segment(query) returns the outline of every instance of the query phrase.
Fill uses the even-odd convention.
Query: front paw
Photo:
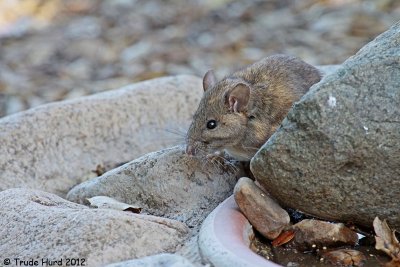
[[[231,162],[231,160],[228,154],[227,154],[223,151],[216,151],[214,152],[206,155],[206,157],[207,163],[211,164],[214,166],[215,166],[222,170],[221,171],[225,172],[230,171],[236,171],[237,168],[233,162]]]

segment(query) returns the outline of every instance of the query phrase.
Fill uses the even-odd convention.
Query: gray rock
[[[0,222],[0,255],[4,258],[27,260],[34,259],[39,261],[39,267],[42,263],[40,259],[63,260],[63,266],[66,266],[66,258],[84,259],[85,266],[101,266],[107,264],[146,256],[159,253],[174,252],[180,246],[187,235],[188,229],[185,225],[179,222],[167,219],[148,216],[113,210],[99,209],[91,209],[78,204],[69,202],[55,195],[35,190],[21,189],[8,189],[0,193],[0,207],[2,218]]]
[[[399,144],[400,136],[400,21],[389,30],[364,47],[354,56],[350,58],[335,72],[324,77],[321,82],[313,86],[310,90],[290,112],[280,128],[267,142],[251,161],[251,168],[259,183],[276,199],[284,206],[292,207],[321,218],[354,222],[371,228],[375,216],[387,219],[394,228],[400,229],[400,148]]]
[[[163,253],[165,254],[160,254],[133,260],[121,262],[108,265],[105,267],[195,267],[192,263],[183,257],[178,255]]]
[[[305,219],[298,223],[293,226],[295,233],[293,241],[297,249],[302,250],[322,249],[324,247],[328,248],[331,247],[337,247],[347,245],[351,246],[355,246],[358,241],[358,237],[357,233],[353,231],[341,223],[333,223],[317,220]]]
[[[193,76],[179,76],[156,79],[139,83],[116,90],[74,100],[66,101],[45,105],[20,113],[0,119],[0,190],[15,187],[23,187],[43,190],[61,195],[65,194],[74,185],[89,177],[96,176],[91,172],[99,165],[114,165],[132,160],[146,153],[177,144],[175,140],[171,140],[171,134],[167,130],[178,131],[187,127],[202,95],[201,79]],[[183,136],[180,136],[183,144]]]
[[[286,226],[290,225],[290,218],[287,212],[283,209],[271,198],[254,183],[250,178],[242,177],[235,186],[234,193],[235,200],[240,209],[249,221],[253,227],[265,237],[271,240],[276,238]]]
[[[202,159],[191,157],[184,153],[184,147],[177,146],[148,154],[106,173],[101,176],[85,182],[73,188],[67,195],[68,200],[80,203],[86,203],[86,199],[96,196],[108,196],[125,203],[142,207],[144,212],[185,222],[190,226],[198,226],[209,212],[213,210],[217,205],[230,195],[237,180],[243,174],[239,165],[226,166],[225,170],[221,165],[209,163]]]

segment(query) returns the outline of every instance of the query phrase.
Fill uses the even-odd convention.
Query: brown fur
[[[232,156],[239,160],[250,160],[255,153],[267,140],[279,126],[294,102],[300,99],[309,89],[312,85],[320,80],[320,74],[317,69],[301,60],[296,58],[284,55],[274,55],[261,60],[216,82],[212,74],[207,73],[203,81],[205,91],[187,134],[187,153],[194,154],[200,151],[208,154],[216,151],[225,150]],[[239,86],[251,88],[249,97],[245,98],[243,92],[233,96],[235,89]],[[213,129],[207,129],[208,120],[217,120],[217,127]],[[233,102],[238,100],[238,110],[234,111]]]

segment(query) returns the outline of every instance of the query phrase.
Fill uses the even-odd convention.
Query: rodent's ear
[[[238,83],[228,94],[228,99],[229,107],[230,111],[237,112],[242,112],[246,110],[247,110],[247,108],[250,96],[250,90],[249,86],[243,83]]]
[[[216,77],[213,71],[214,70],[208,70],[204,76],[203,79],[203,86],[204,92],[208,90],[209,88],[213,87],[216,83],[217,82]]]

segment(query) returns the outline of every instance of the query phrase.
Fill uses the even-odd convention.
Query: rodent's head
[[[193,156],[199,152],[207,154],[220,150],[229,148],[237,145],[242,140],[246,130],[248,121],[247,112],[247,108],[250,96],[250,86],[240,79],[227,79],[217,82],[213,71],[208,71],[203,79],[203,84],[204,94],[201,100],[198,108],[193,117],[193,120],[188,131],[186,139],[186,153]]]

